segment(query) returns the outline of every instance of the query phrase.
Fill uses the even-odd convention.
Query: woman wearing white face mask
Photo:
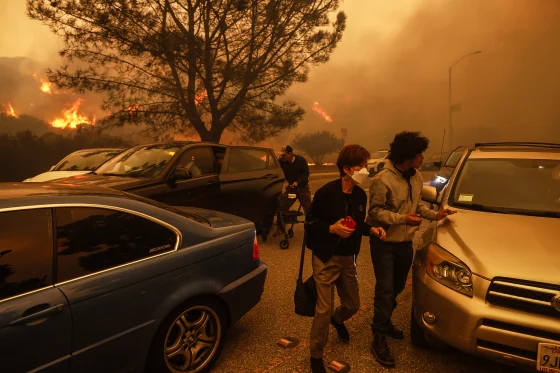
[[[344,323],[358,311],[360,303],[356,270],[356,258],[359,252],[362,236],[375,236],[381,239],[385,239],[385,231],[365,223],[367,204],[367,195],[359,185],[367,180],[368,174],[366,167],[370,154],[366,149],[358,145],[346,145],[340,153],[337,162],[341,177],[325,185],[317,191],[306,216],[307,246],[313,253],[313,273],[317,290],[317,304],[310,337],[311,367],[313,373],[321,373],[326,372],[323,361],[323,351],[328,339],[329,324],[333,325],[342,341],[348,343],[350,338],[349,333]],[[334,311],[334,288],[336,287],[342,304]]]

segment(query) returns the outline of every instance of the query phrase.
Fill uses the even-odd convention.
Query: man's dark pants
[[[372,323],[372,331],[375,333],[386,333],[392,325],[391,318],[393,312],[397,305],[396,300],[397,296],[404,290],[413,258],[413,246],[412,241],[402,242],[386,242],[372,236],[370,239],[370,248],[376,281],[374,301],[374,315]]]

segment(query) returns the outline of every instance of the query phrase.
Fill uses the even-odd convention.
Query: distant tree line
[[[38,135],[29,130],[25,130],[13,133],[0,131],[0,182],[21,181],[47,171],[68,154],[81,149],[107,147],[120,147],[125,148],[135,145],[128,141],[105,134],[100,129],[81,127],[76,130],[62,133],[47,132]]]

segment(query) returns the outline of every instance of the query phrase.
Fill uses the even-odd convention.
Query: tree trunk
[[[206,130],[202,133],[199,132],[200,138],[201,136],[201,141],[219,143],[222,135],[223,134],[223,130],[217,129],[213,126],[210,130]]]

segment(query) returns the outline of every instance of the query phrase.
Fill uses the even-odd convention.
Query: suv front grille
[[[491,304],[498,306],[517,310],[539,315],[552,317],[560,319],[560,311],[553,306],[553,299],[560,294],[560,286],[556,285],[539,283],[509,279],[494,279],[489,288],[487,296],[487,301]]]

